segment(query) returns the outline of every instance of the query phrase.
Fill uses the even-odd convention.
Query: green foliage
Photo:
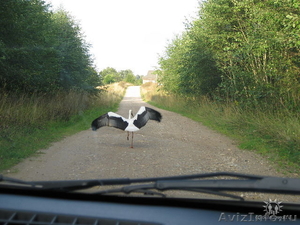
[[[117,70],[111,67],[108,67],[100,72],[100,76],[103,80],[103,83],[106,84],[110,84],[116,82],[121,81],[121,78],[118,73]]]
[[[118,72],[117,70],[111,67],[107,67],[106,69],[102,70],[99,74],[104,84],[109,84],[122,81],[129,83],[135,84],[136,85],[140,85],[142,82],[142,80],[140,76],[135,76],[131,70],[122,70]]]
[[[165,55],[160,60],[161,71],[160,80],[166,91],[178,94],[199,96],[205,94],[209,94],[228,102],[234,102],[244,107],[252,107],[263,106],[275,109],[284,108],[296,111],[299,110],[300,96],[300,81],[299,77],[300,69],[300,8],[297,0],[267,0],[263,1],[253,0],[208,0],[203,2],[199,9],[199,17],[188,25],[185,33],[178,37],[167,47]]]
[[[81,90],[92,90],[101,83],[97,73],[93,67],[91,57],[89,53],[89,46],[84,40],[79,27],[68,13],[62,10],[55,12],[49,11],[49,5],[47,5],[41,0],[8,0],[0,3],[0,88],[8,91],[29,92],[42,92],[47,93],[59,90],[63,90],[67,91],[72,89]]]
[[[121,73],[119,74],[122,74],[124,78],[123,77],[123,81],[130,83],[134,83],[133,84],[136,82],[136,78],[131,70],[124,70],[119,72]]]
[[[285,0],[280,2],[272,0],[262,1],[248,0],[242,1],[222,0],[206,1],[200,12],[202,29],[204,30],[219,67],[223,71],[222,82],[220,89],[222,95],[227,97],[244,105],[270,104],[276,107],[282,106],[295,108],[295,103],[299,101],[299,39],[299,23],[296,19],[299,14],[299,6],[295,6],[295,1],[291,0]]]
[[[220,81],[220,73],[217,68],[211,54],[205,44],[205,40],[199,40],[196,29],[191,29],[180,37],[178,37],[167,47],[166,56],[160,59],[160,64],[162,71],[158,71],[160,74],[160,82],[164,84],[163,88],[170,92],[191,96],[204,95],[208,94],[217,87]]]

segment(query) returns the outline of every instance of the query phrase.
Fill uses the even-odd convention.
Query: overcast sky
[[[100,71],[107,67],[112,67],[119,70],[131,69],[135,75],[146,75],[148,70],[155,69],[158,65],[158,55],[163,53],[169,41],[173,39],[176,34],[181,34],[184,29],[184,23],[186,19],[190,21],[196,16],[198,9],[198,0],[83,0],[45,0],[49,3],[56,9],[61,6],[73,16],[79,22],[86,37],[86,41],[92,45],[91,52],[95,59],[96,68]]]

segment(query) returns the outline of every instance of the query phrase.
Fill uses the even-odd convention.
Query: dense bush
[[[91,90],[100,84],[99,76],[93,67],[93,63],[89,51],[89,46],[84,40],[79,26],[77,25],[69,14],[62,10],[54,12],[50,10],[50,6],[41,0],[8,0],[0,2],[0,88],[8,91],[29,92],[54,92],[58,90],[70,90],[72,89]]]
[[[219,99],[234,102],[242,106],[253,107],[262,106],[299,110],[300,96],[300,81],[299,77],[300,71],[300,5],[298,0],[284,0],[280,1],[272,0],[244,0],[240,1],[230,0],[206,0],[200,5],[198,18],[190,23],[184,34],[174,40],[168,47],[164,56],[160,58],[161,74],[161,82],[165,90],[175,93],[200,95],[207,94],[214,95]]]

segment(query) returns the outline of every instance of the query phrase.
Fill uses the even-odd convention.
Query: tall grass
[[[8,93],[3,93],[0,97],[0,171],[8,168],[23,159],[35,153],[38,149],[47,147],[51,142],[56,141],[66,135],[73,134],[81,130],[88,129],[92,120],[103,113],[117,109],[118,105],[122,98],[128,85],[121,83],[106,87],[97,95],[91,95],[85,92],[79,92],[71,91],[67,93],[63,92],[59,92],[54,95],[25,94],[19,95]]]
[[[200,98],[188,98],[171,95],[158,91],[154,85],[148,84],[142,87],[142,95],[145,100],[159,107],[176,112],[195,120],[201,122],[205,125],[214,129],[234,139],[238,143],[240,148],[253,150],[263,155],[277,164],[282,170],[297,173],[300,167],[300,116],[283,109],[275,112],[264,108],[244,108],[240,107],[234,103],[226,104],[211,100],[204,97]]]

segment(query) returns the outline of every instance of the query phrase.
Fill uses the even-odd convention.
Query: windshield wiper
[[[123,193],[128,194],[138,192],[142,193],[145,195],[161,195],[162,197],[166,197],[166,195],[159,192],[152,192],[154,191],[149,192],[151,188],[152,189],[155,189],[160,191],[171,190],[176,190],[194,192],[217,195],[225,197],[233,198],[241,200],[245,200],[241,197],[236,195],[220,192],[197,188],[180,188],[174,187],[166,189],[160,189],[155,186],[155,184],[146,184],[142,185],[137,185],[125,186],[120,188],[94,192],[94,194],[104,194]]]
[[[18,179],[7,177],[4,176],[0,174],[0,182],[14,183],[17,184],[27,185],[31,186],[32,184],[32,182],[29,182]]]
[[[144,191],[152,189],[160,191],[173,190],[179,190],[199,192],[204,193],[218,195],[243,200],[243,198],[237,195],[234,195],[222,192],[220,191],[245,192],[261,192],[268,193],[291,194],[300,194],[300,179],[287,178],[271,177],[263,177],[256,179],[251,178],[249,179],[231,179],[227,180],[223,179],[203,180],[166,180],[158,181],[152,184],[136,185],[126,186],[118,189],[114,189],[97,192],[99,194],[107,194],[111,193],[122,192],[128,194],[134,192],[143,190]]]
[[[4,181],[5,182],[16,184],[21,184],[28,185],[35,188],[41,188],[49,190],[57,190],[70,191],[91,188],[96,186],[117,185],[126,185],[136,183],[147,183],[160,181],[177,180],[189,180],[194,179],[209,178],[221,176],[226,177],[226,176],[231,177],[250,179],[260,179],[264,176],[241,174],[237,173],[225,172],[218,172],[216,173],[209,173],[189,175],[172,176],[164,177],[142,178],[131,179],[129,178],[104,179],[75,180],[64,180],[42,181],[33,181],[29,182],[18,179],[7,177],[0,175],[0,183]]]
[[[122,185],[129,184],[131,183],[129,178],[109,179],[101,179],[79,180],[69,180],[47,181],[30,181],[32,182],[25,181],[18,179],[7,177],[0,175],[0,184],[4,181],[4,185],[8,185],[17,184],[16,186],[17,188],[19,184],[23,187],[24,187],[47,190],[66,191],[72,191],[76,190],[85,189],[97,186],[114,185]]]
[[[73,191],[90,188],[97,186],[114,185],[128,185],[120,188],[94,192],[96,194],[106,194],[119,192],[124,193],[140,192],[145,194],[166,196],[158,191],[172,190],[191,191],[219,195],[243,200],[240,196],[229,194],[221,191],[237,192],[260,192],[286,194],[300,194],[300,179],[288,178],[271,177],[225,172],[219,172],[215,173],[209,173],[190,175],[163,177],[131,179],[127,178],[111,179],[78,180],[62,181],[42,181],[28,182],[0,176],[0,181],[4,181],[12,183],[16,183],[30,186],[32,188],[37,188],[45,190],[67,191]],[[138,183],[142,183],[138,185],[129,185],[131,184],[136,184]],[[218,177],[222,177],[222,179],[215,179]]]

